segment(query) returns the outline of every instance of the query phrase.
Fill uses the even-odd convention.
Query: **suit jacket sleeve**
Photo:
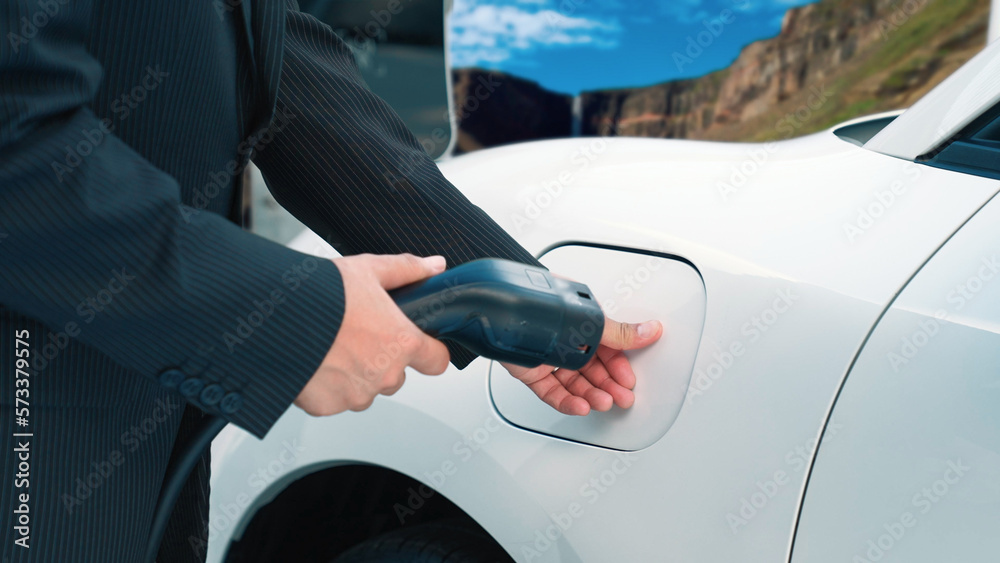
[[[366,87],[349,47],[326,25],[292,8],[287,15],[281,81],[278,94],[278,112],[290,117],[266,149],[254,158],[276,200],[344,255],[365,252],[390,254],[408,252],[420,255],[443,254],[451,266],[484,257],[499,257],[539,266],[537,260],[498,225],[449,183],[393,110]],[[449,345],[454,365],[464,367],[476,356],[458,345]]]
[[[0,47],[0,236],[0,305],[43,321],[53,332],[65,332],[142,376],[163,382],[176,375],[212,374],[205,382],[219,384],[229,401],[189,399],[209,412],[217,412],[258,436],[263,436],[307,382],[332,344],[343,315],[343,291],[338,270],[331,261],[311,258],[246,232],[218,215],[192,212],[181,203],[178,183],[107,131],[88,106],[98,88],[103,69],[81,44],[91,20],[92,2],[81,0],[62,4],[32,38]],[[35,0],[8,1],[4,21],[17,22],[41,12]],[[42,353],[47,335],[32,334],[32,354]],[[55,344],[48,353],[59,353]]]

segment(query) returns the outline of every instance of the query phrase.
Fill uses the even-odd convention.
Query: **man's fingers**
[[[440,375],[446,370],[450,359],[450,355],[446,346],[440,341],[422,333],[419,336],[419,347],[413,356],[409,365],[421,373],[428,375]]]
[[[622,351],[602,346],[598,348],[597,354],[598,358],[608,372],[612,379],[623,387],[631,390],[635,387],[636,377],[629,361],[626,355]]]
[[[589,403],[583,398],[571,394],[553,374],[549,373],[548,375],[528,385],[531,390],[542,400],[563,414],[581,416],[588,414],[590,409]]]
[[[391,396],[397,392],[401,388],[405,382],[405,371],[398,376],[399,382],[395,385],[390,388],[384,390],[379,393],[382,395],[387,396]]]
[[[321,383],[310,381],[296,399],[295,404],[312,416],[330,416],[344,411],[348,408],[345,402],[344,394],[339,391],[331,390],[323,387]]]
[[[647,321],[643,323],[621,323],[606,317],[601,343],[602,345],[619,350],[628,350],[640,348],[647,346],[659,339],[662,333],[662,324],[658,321]]]
[[[582,374],[578,371],[564,369],[560,369],[554,372],[555,376],[570,393],[575,396],[584,398],[594,410],[601,411],[607,411],[613,406],[613,397],[607,392],[597,388]]]
[[[602,350],[611,350],[607,348],[600,348],[598,352],[599,357],[580,371],[587,380],[597,388],[607,393],[612,397],[614,404],[622,408],[630,408],[634,403],[634,394],[631,390],[634,385],[635,379],[633,374],[628,386],[611,376],[608,369],[600,355]],[[625,381],[629,381],[626,377]]]
[[[398,255],[374,255],[369,257],[372,262],[372,269],[384,289],[391,290],[412,283],[443,272],[446,266],[445,258],[441,256],[433,256],[422,258],[409,254],[400,254]]]

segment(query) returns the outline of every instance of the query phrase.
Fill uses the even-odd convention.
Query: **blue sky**
[[[776,35],[780,30],[782,17],[789,8],[810,3],[816,0],[454,0],[450,37],[452,62],[455,67],[475,66],[503,71],[536,81],[550,90],[573,94],[586,90],[648,85],[673,79],[699,76],[727,66],[737,57],[742,47],[751,42]],[[721,20],[724,10],[729,10],[728,23]]]

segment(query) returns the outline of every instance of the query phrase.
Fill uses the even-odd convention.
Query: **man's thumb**
[[[389,290],[433,276],[445,270],[446,262],[443,256],[418,257],[411,254],[401,254],[397,255],[389,255],[377,256],[373,268],[377,277],[380,281],[383,288]]]
[[[620,350],[627,350],[645,347],[659,339],[662,333],[662,324],[658,321],[653,320],[642,323],[623,323],[607,318],[605,322],[601,343],[609,348]]]

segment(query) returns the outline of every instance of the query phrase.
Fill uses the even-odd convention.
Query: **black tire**
[[[512,563],[512,560],[502,548],[482,530],[459,521],[443,520],[392,531],[358,544],[342,554],[330,563]]]

